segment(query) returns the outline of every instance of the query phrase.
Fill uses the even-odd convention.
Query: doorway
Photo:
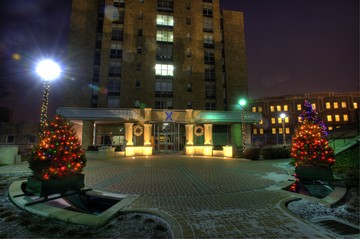
[[[154,133],[153,131],[154,139],[154,148],[155,152],[160,153],[166,153],[183,151],[184,147],[185,139],[185,132],[184,126],[181,125],[176,123],[162,123],[158,124],[154,124]]]

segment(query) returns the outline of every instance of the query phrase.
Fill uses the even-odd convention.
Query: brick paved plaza
[[[138,195],[137,199],[130,204],[126,209],[152,212],[172,217],[180,226],[178,232],[175,236],[190,238],[229,238],[234,237],[251,238],[292,238],[296,237],[309,238],[321,237],[325,238],[332,237],[319,228],[290,214],[281,205],[295,195],[280,189],[285,185],[292,184],[287,180],[293,178],[286,168],[280,165],[286,165],[288,160],[251,161],[239,159],[231,159],[204,157],[188,157],[181,155],[159,155],[157,156],[113,159],[109,160],[89,159],[85,169],[86,181],[86,186],[94,189],[133,195]]]

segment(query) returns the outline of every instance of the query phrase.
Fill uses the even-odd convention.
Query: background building
[[[96,1],[82,0],[74,0],[72,5],[71,26],[69,37],[69,64],[68,71],[70,80],[66,81],[65,94],[60,112],[77,124],[78,131],[82,139],[83,146],[100,145],[119,145],[131,138],[127,145],[142,145],[151,143],[155,150],[183,151],[186,144],[205,145],[241,145],[242,137],[240,122],[246,118],[247,123],[259,122],[260,114],[254,113],[242,118],[236,114],[226,114],[221,112],[235,110],[239,111],[238,99],[248,97],[244,32],[244,21],[242,12],[220,11],[219,0],[185,0],[181,1],[167,0],[100,0]],[[211,132],[211,141],[198,136],[193,140],[189,140],[191,130],[196,128]],[[151,132],[151,138],[138,138],[144,129]],[[217,111],[215,115],[199,111]],[[135,138],[129,135],[134,126]],[[204,123],[208,125],[203,128],[196,127]],[[200,118],[206,115],[205,121]]]
[[[285,134],[287,143],[290,143],[291,139],[300,119],[299,116],[301,114],[303,105],[305,100],[308,100],[316,110],[319,118],[323,120],[328,129],[328,132],[340,131],[345,134],[348,130],[359,134],[359,114],[360,92],[347,92],[341,93],[328,92],[324,93],[313,93],[301,95],[291,95],[275,97],[269,97],[252,100],[250,104],[251,111],[261,113],[263,118],[260,123],[252,125],[252,143],[259,142],[262,144],[283,144],[283,133],[282,120],[285,121]],[[284,119],[280,117],[281,113],[286,114]]]

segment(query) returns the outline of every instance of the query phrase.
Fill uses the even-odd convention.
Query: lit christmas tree
[[[47,180],[51,178],[58,178],[75,175],[81,172],[86,163],[86,157],[84,152],[80,145],[80,141],[78,140],[70,122],[60,115],[56,115],[54,120],[45,124],[39,138],[39,142],[33,151],[31,159],[29,161],[30,168],[33,172],[36,178]]]
[[[329,167],[335,163],[334,152],[328,143],[327,136],[326,127],[321,119],[317,118],[317,112],[313,108],[310,102],[305,101],[302,112],[300,116],[301,120],[295,133],[292,139],[292,146],[291,155],[295,160],[297,166],[303,165],[304,166]]]

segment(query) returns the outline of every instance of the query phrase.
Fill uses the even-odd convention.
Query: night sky
[[[250,98],[332,91],[336,92],[353,91],[359,91],[359,0],[222,0],[221,6],[225,9],[243,11],[245,16],[245,25],[249,90]],[[10,107],[14,109],[14,119],[35,122],[39,120],[43,83],[34,72],[35,65],[38,59],[50,56],[58,59],[64,69],[64,73],[61,78],[51,83],[49,113],[52,118],[61,98],[63,81],[68,80],[66,73],[66,46],[69,23],[71,0],[2,0],[0,10],[0,26],[1,30],[0,39],[0,106]]]

